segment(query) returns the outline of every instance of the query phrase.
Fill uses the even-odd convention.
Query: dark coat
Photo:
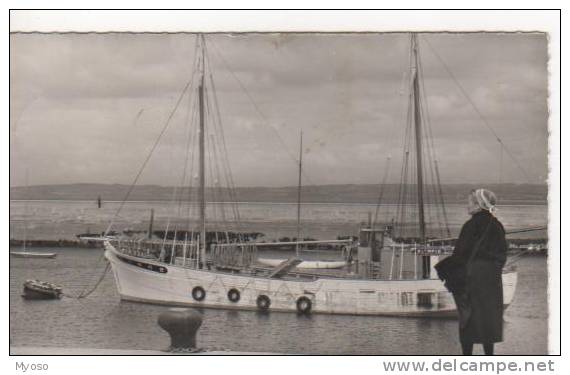
[[[506,260],[507,245],[503,225],[487,211],[484,210],[475,214],[463,225],[452,256],[460,262],[467,263],[478,240],[484,236],[476,253],[468,268],[467,275],[467,294],[462,296],[454,295],[460,318],[460,337],[463,342],[484,343],[499,342],[503,340],[503,300],[502,269]]]

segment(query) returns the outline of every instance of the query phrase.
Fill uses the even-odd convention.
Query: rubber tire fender
[[[205,299],[206,295],[206,292],[203,287],[199,286],[197,286],[193,288],[191,293],[193,298],[197,301],[201,301]]]
[[[239,290],[233,288],[229,290],[227,294],[228,300],[234,303],[237,303],[240,299],[240,294]]]
[[[305,296],[302,296],[298,298],[296,303],[297,311],[302,314],[309,314],[311,311],[312,306],[312,302],[309,298]]]
[[[259,310],[264,311],[268,311],[270,307],[271,303],[271,299],[266,295],[260,295],[257,297],[256,304]]]

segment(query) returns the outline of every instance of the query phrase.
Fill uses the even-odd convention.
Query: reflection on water
[[[94,284],[104,267],[100,250],[74,249],[56,249],[58,257],[50,260],[30,259],[10,259],[10,343],[16,346],[43,346],[138,349],[166,349],[169,344],[168,335],[157,326],[157,316],[166,307],[120,301],[111,274],[107,275],[97,291],[86,299],[78,300],[67,298],[57,301],[25,301],[20,296],[22,283],[25,279],[34,278],[63,284],[65,293],[76,294]],[[317,354],[460,354],[457,339],[457,322],[450,320],[329,315],[300,316],[293,313],[275,313],[261,314],[257,312],[203,309],[204,320],[198,336],[199,346],[212,349],[265,352]],[[528,257],[519,262],[519,283],[514,301],[505,314],[505,342],[497,346],[497,354],[547,354],[547,282],[546,257]]]

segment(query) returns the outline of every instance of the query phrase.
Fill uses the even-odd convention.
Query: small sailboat
[[[28,205],[28,201],[26,201],[24,210],[25,214],[24,223],[24,230],[22,246],[22,251],[10,251],[10,256],[16,258],[37,258],[41,259],[43,258],[47,259],[51,259],[55,258],[57,254],[52,252],[34,252],[28,251],[26,246],[27,242],[27,225]],[[26,190],[28,187],[28,183],[27,172],[26,175]]]
[[[10,251],[10,255],[15,258],[41,258],[52,259],[56,257],[57,255],[56,253],[44,252],[36,252],[26,251],[25,249],[22,251]]]
[[[298,176],[297,201],[297,234],[296,241],[294,241],[295,249],[297,258],[300,258],[300,246],[304,244],[319,243],[323,243],[324,241],[301,241],[301,208],[302,186],[302,166],[303,144],[303,135],[301,130],[300,139],[299,161]],[[299,269],[338,269],[346,266],[347,262],[344,260],[326,260],[303,260],[295,266]],[[278,259],[268,258],[261,258],[257,257],[257,262],[266,266],[276,267],[288,260],[283,258]],[[275,243],[275,246],[281,246],[285,244],[281,242],[279,243]],[[326,243],[331,244],[331,242],[326,241]]]

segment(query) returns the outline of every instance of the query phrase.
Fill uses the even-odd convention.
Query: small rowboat
[[[57,299],[61,298],[62,294],[62,287],[51,283],[38,280],[26,280],[24,283],[24,287],[22,297],[26,299],[34,300]]]

